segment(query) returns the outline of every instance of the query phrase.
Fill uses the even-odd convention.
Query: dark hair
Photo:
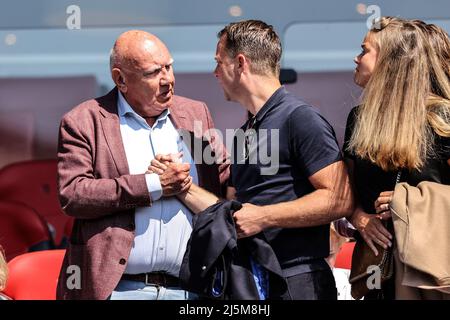
[[[262,21],[256,20],[247,20],[245,21],[231,23],[218,33],[218,39],[225,37],[225,47],[229,56],[233,58],[240,53],[249,58],[252,72],[259,74],[266,74],[269,72],[278,77],[280,70],[280,61],[282,52],[281,41],[271,25],[269,25]]]

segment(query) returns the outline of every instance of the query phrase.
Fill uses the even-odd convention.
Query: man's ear
[[[239,54],[236,56],[237,62],[237,67],[239,72],[241,73],[248,70],[249,66],[249,61],[243,54]]]
[[[119,68],[113,68],[111,72],[112,74],[112,78],[115,84],[122,93],[126,93],[127,89],[127,87],[125,79],[123,75],[123,74]]]

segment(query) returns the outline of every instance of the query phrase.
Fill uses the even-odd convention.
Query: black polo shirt
[[[244,132],[249,126],[254,128],[256,133],[252,137],[249,148],[244,148],[245,142],[235,136],[233,146],[230,184],[236,189],[236,199],[243,203],[247,202],[257,205],[267,205],[294,200],[310,193],[315,190],[307,178],[323,168],[342,159],[333,128],[320,114],[316,109],[302,101],[281,87],[274,93],[256,115],[254,119],[247,121],[241,128]],[[320,226],[304,228],[273,228],[264,231],[266,237],[273,248],[283,268],[317,258],[323,258],[329,256],[329,224]],[[280,165],[276,165],[276,155]],[[271,167],[277,167],[274,171]]]

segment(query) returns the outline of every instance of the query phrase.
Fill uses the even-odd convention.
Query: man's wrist
[[[260,206],[259,209],[261,210],[262,218],[263,216],[262,222],[263,220],[262,226],[263,230],[273,227],[275,227],[275,221],[273,221],[272,216],[270,213],[271,212],[270,207],[271,206]]]

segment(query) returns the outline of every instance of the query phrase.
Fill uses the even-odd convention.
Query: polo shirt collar
[[[256,122],[260,122],[268,112],[279,104],[279,103],[286,94],[287,92],[286,88],[282,85],[281,87],[277,89],[258,112],[256,115]]]

